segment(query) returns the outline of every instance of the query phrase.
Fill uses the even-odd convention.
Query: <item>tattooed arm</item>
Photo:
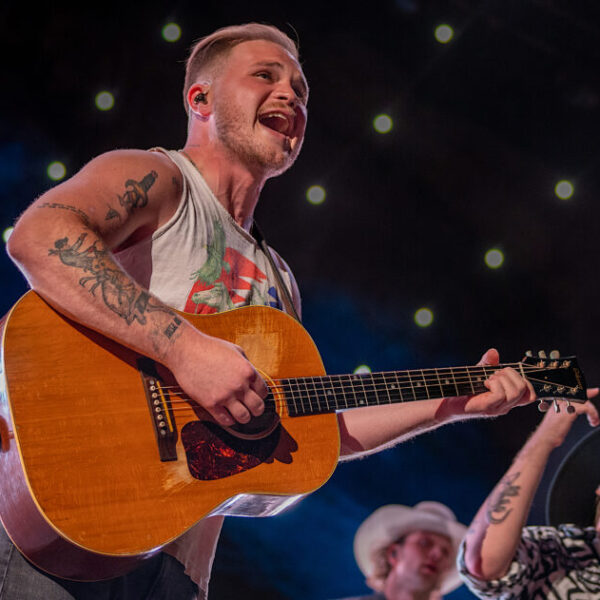
[[[125,248],[149,236],[172,217],[179,204],[182,187],[181,174],[172,162],[160,153],[128,150],[108,153],[95,159],[68,181],[55,187],[34,202],[20,218],[8,243],[8,251],[27,278],[31,286],[56,308],[73,319],[108,336],[125,345],[167,365],[185,391],[224,425],[248,421],[251,414],[261,414],[263,407],[262,398],[266,393],[265,384],[236,346],[201,333],[129,277],[113,259],[111,251]],[[196,390],[203,390],[201,398]]]
[[[514,556],[521,537],[521,531],[526,522],[530,507],[551,452],[556,447],[561,445],[578,414],[586,414],[591,425],[595,426],[599,424],[598,412],[592,403],[588,402],[576,407],[576,413],[572,415],[563,411],[556,413],[552,410],[548,411],[539,426],[516,456],[511,466],[480,508],[467,533],[465,540],[465,561],[468,571],[477,578],[484,580],[498,579],[507,573]]]

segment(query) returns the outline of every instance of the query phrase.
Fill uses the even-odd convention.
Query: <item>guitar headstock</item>
[[[582,403],[587,401],[587,388],[584,376],[578,365],[576,356],[560,357],[558,351],[553,351],[548,358],[545,352],[540,351],[536,357],[529,351],[521,362],[524,376],[530,381],[539,399],[539,408],[543,413],[550,407],[550,403],[543,398],[552,398],[557,411],[556,398],[567,400],[567,412],[574,412],[574,408],[570,404],[570,402]]]

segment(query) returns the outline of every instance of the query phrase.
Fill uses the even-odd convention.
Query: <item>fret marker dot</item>
[[[358,375],[363,374],[367,374],[372,372],[370,367],[369,366],[365,364],[360,364],[362,365],[357,366],[354,371],[353,373]],[[355,378],[358,379],[360,378]]]

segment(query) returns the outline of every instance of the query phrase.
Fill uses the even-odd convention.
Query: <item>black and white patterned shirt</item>
[[[593,526],[583,529],[573,525],[561,525],[557,528],[536,526],[524,528],[519,546],[507,574],[500,579],[488,581],[478,580],[467,571],[464,558],[464,541],[461,546],[457,560],[459,572],[468,587],[478,598],[508,600],[589,600],[600,600],[600,557],[598,553],[600,542]]]

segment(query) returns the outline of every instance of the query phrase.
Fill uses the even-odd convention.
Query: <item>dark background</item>
[[[290,173],[267,184],[257,215],[270,242],[289,262],[302,288],[305,325],[317,343],[329,372],[349,372],[363,362],[375,370],[473,364],[490,345],[498,348],[505,362],[519,360],[526,349],[554,349],[577,354],[591,384],[600,382],[600,358],[595,336],[600,319],[597,246],[600,73],[600,6],[593,0],[430,0],[384,0],[367,3],[195,2],[99,2],[84,8],[49,2],[38,8],[10,0],[0,6],[2,53],[0,132],[0,230],[9,226],[34,197],[53,185],[44,172],[51,160],[63,160],[70,176],[95,155],[117,147],[183,146],[186,126],[180,91],[187,48],[198,38],[221,26],[254,20],[273,23],[299,39],[305,72],[311,85],[308,131],[303,153]],[[462,521],[467,523],[540,417],[534,405],[501,418],[451,425],[365,460],[341,465],[327,485],[284,515],[269,519],[229,519],[216,557],[211,598],[333,598],[365,591],[351,552],[353,534],[362,520],[380,504],[439,500],[451,506]],[[3,314],[26,289],[26,283],[4,252],[0,254],[0,308]],[[371,119],[382,111],[394,117],[394,130],[385,137],[374,132]],[[102,113],[94,108],[94,95],[105,88],[115,93],[114,110]],[[305,200],[305,189],[317,182],[327,189],[326,203],[314,207]],[[506,258],[502,269],[489,270],[482,259],[490,247],[502,248]],[[423,305],[435,311],[434,324],[425,330],[414,325],[413,313]],[[572,181],[576,192],[568,202],[556,198],[553,186],[564,177]],[[182,26],[182,40],[167,44],[160,29],[172,19]],[[433,29],[442,22],[454,26],[455,38],[445,46],[434,39]],[[543,520],[544,481],[530,521]],[[582,422],[554,460],[587,428]],[[463,586],[452,598],[471,597]]]

